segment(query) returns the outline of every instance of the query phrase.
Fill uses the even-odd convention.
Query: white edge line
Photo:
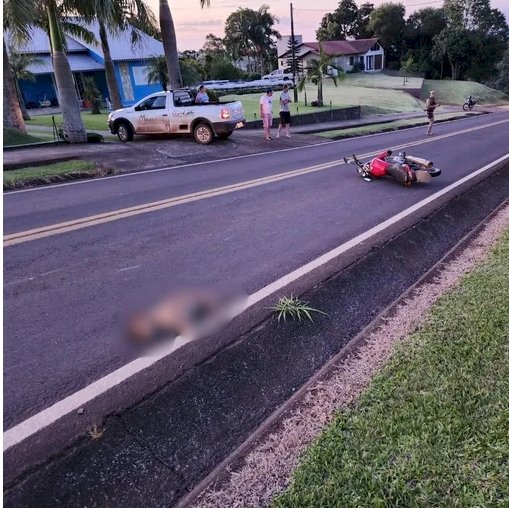
[[[221,159],[205,161],[167,167],[144,170],[97,178],[57,184],[13,191],[8,191],[3,193],[4,198],[7,196],[23,193],[47,190],[74,185],[98,183],[107,180],[128,177],[133,177],[139,175],[179,169],[201,165],[215,164],[228,161],[266,155],[281,153],[309,148],[318,147],[355,140],[359,140],[362,138],[389,135],[399,131],[390,131],[336,140],[332,140],[303,146],[263,152],[242,155]],[[478,116],[462,118],[455,120],[449,120],[439,123],[450,123],[456,121],[460,121],[486,117],[486,115],[478,115]],[[406,131],[424,128],[422,126],[417,126],[399,130]]]
[[[92,400],[141,371],[151,366],[191,340],[184,337],[178,337],[172,344],[160,350],[152,356],[139,358],[131,362],[49,407],[4,432],[3,439],[4,452],[17,444]],[[509,159],[509,153],[468,175],[363,233],[268,285],[249,296],[244,305],[237,309],[234,318],[255,304],[285,287],[291,283],[330,261],[339,255],[351,249],[410,215],[454,189],[504,161]]]

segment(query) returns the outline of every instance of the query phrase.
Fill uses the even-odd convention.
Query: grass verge
[[[436,91],[439,103],[444,104],[449,104],[462,105],[466,100],[469,95],[475,96],[479,104],[497,104],[509,101],[509,96],[499,91],[476,82],[464,81],[442,80],[425,80],[421,92],[421,98],[425,100],[431,90]]]
[[[305,454],[288,491],[273,501],[276,508],[321,507],[412,507],[431,506],[456,507],[509,506],[509,309],[509,231],[505,232],[487,262],[468,275],[457,288],[440,299],[433,308],[424,327],[399,346],[385,369],[377,376],[353,408],[339,412],[333,422]]]
[[[335,130],[316,133],[317,135],[332,139],[338,139],[354,137],[383,132],[387,132],[412,127],[429,124],[425,118],[421,119],[416,119],[408,119],[369,125],[345,129]],[[454,113],[440,114],[435,115],[435,124],[441,122],[467,117],[472,114],[461,112]]]
[[[111,174],[111,172],[103,169],[94,163],[81,160],[72,160],[52,164],[7,171],[3,172],[4,180],[4,190],[8,190],[35,185],[39,185],[81,178],[87,178]]]
[[[47,140],[42,137],[40,137],[29,134],[26,134],[15,129],[4,128],[3,133],[3,146],[15,146],[28,144],[42,142]]]
[[[87,112],[83,112],[81,115],[85,129],[91,131],[108,131],[107,121],[108,113],[102,113],[98,115],[92,115]],[[33,116],[30,120],[26,122],[27,127],[34,125],[53,127],[52,115],[41,115],[37,116]],[[54,115],[57,126],[61,126],[63,123],[63,118],[61,114]]]

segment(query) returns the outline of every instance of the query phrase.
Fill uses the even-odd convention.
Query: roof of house
[[[164,55],[163,44],[147,34],[135,28],[133,28],[138,34],[140,40],[133,46],[131,42],[131,29],[126,30],[118,33],[110,33],[108,38],[110,47],[110,51],[113,61],[145,60],[153,56]],[[21,53],[44,55],[51,52],[48,34],[43,30],[34,26],[31,30],[31,39],[26,43],[17,45],[16,50]],[[103,55],[100,44],[90,44],[75,36],[66,35],[68,56],[77,52],[92,52],[97,55],[102,59]],[[85,27],[94,34],[97,41],[99,41],[99,26],[97,22],[89,23]],[[10,48],[11,36],[6,30],[5,34],[8,46]]]
[[[348,55],[363,54],[370,50],[378,41],[378,38],[368,38],[370,39],[365,39],[334,41],[325,41],[321,43],[326,54],[331,56]],[[299,47],[299,56],[302,56],[310,51],[301,52],[305,47],[310,48],[311,51],[318,54],[320,43],[316,42],[304,42]],[[288,51],[280,56],[285,56],[290,52]]]
[[[36,27],[31,27],[30,32],[31,36],[29,42],[14,44],[11,33],[8,30],[4,31],[4,34],[8,48],[16,47],[16,51],[20,53],[38,54],[51,53],[49,36],[43,29]],[[87,51],[87,48],[70,36],[66,35],[67,47],[67,52],[69,53],[77,51]]]
[[[104,70],[104,65],[96,61],[85,53],[69,53],[67,56],[72,72],[85,71]],[[43,54],[45,55],[37,55],[35,63],[28,65],[27,70],[37,75],[42,74],[48,74],[53,73],[52,59],[50,55]]]
[[[113,61],[143,60],[155,56],[159,56],[164,54],[163,44],[140,30],[133,28],[139,34],[140,40],[133,46],[131,40],[131,29],[126,30],[115,34],[109,33],[108,36],[111,56]],[[98,55],[103,59],[103,53],[100,45],[92,45],[87,43],[81,39],[75,37],[81,44]],[[87,25],[87,28],[94,34],[97,40],[99,40],[99,25],[96,21]]]

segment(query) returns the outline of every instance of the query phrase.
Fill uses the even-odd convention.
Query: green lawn
[[[353,83],[348,85],[349,81],[340,82],[336,88],[331,80],[327,79],[324,83],[324,101],[326,105],[322,108],[304,107],[304,92],[299,92],[299,105],[292,104],[292,114],[301,114],[318,111],[330,108],[331,101],[333,108],[356,106],[366,106],[376,108],[382,108],[388,113],[418,111],[423,109],[421,102],[405,92],[387,89],[357,86]],[[259,119],[259,101],[262,94],[251,94],[247,95],[230,95],[222,97],[221,100],[238,100],[242,102],[248,120],[254,120],[254,112]],[[317,96],[317,86],[307,83],[306,88],[309,105]],[[275,92],[274,111],[278,111],[279,92]]]
[[[431,90],[437,91],[438,103],[449,104],[463,104],[469,95],[473,96],[482,104],[496,104],[505,101],[509,101],[509,97],[501,92],[485,86],[476,82],[444,80],[425,80],[421,93],[421,98],[425,99]]]
[[[277,508],[342,507],[405,507],[462,507],[509,507],[509,230],[492,253],[490,260],[466,276],[460,286],[440,299],[423,328],[399,346],[389,364],[375,379],[353,408],[339,412],[332,423],[305,454],[288,491],[273,502]]]
[[[108,113],[104,113],[97,115],[93,115],[88,112],[84,112],[81,114],[86,131],[108,131],[107,120]],[[45,115],[41,116],[33,116],[31,120],[26,122],[27,128],[31,125],[39,125],[52,127],[53,125],[51,115]],[[61,126],[63,122],[62,115],[55,115],[55,121],[57,126]]]
[[[4,128],[3,133],[3,146],[10,146],[23,145],[25,144],[42,142],[48,140],[43,136],[35,136],[30,134],[26,134],[21,132],[14,129]]]
[[[3,171],[4,181],[4,186],[6,185],[13,186],[19,183],[36,178],[42,178],[74,172],[80,172],[93,170],[96,167],[95,163],[79,160],[73,160],[53,164],[7,171]]]
[[[407,80],[406,84],[403,84],[403,77],[397,76],[390,76],[383,73],[377,73],[364,73],[348,74],[344,84],[351,86],[372,87],[376,88],[397,89],[417,89],[422,87],[423,83],[423,78],[409,77]]]
[[[428,122],[423,111],[423,118],[398,120],[391,122],[382,123],[351,128],[346,129],[334,130],[318,133],[317,135],[333,139],[338,139],[359,136],[404,128],[428,124]],[[435,122],[450,120],[470,116],[466,113],[462,112],[458,112],[454,113],[435,114]]]

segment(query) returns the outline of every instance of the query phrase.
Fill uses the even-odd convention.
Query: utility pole
[[[290,8],[291,30],[291,40],[292,62],[293,83],[294,97],[294,102],[297,103],[298,101],[298,93],[296,84],[297,70],[296,62],[295,45],[294,31],[293,10],[293,3],[290,3]]]

